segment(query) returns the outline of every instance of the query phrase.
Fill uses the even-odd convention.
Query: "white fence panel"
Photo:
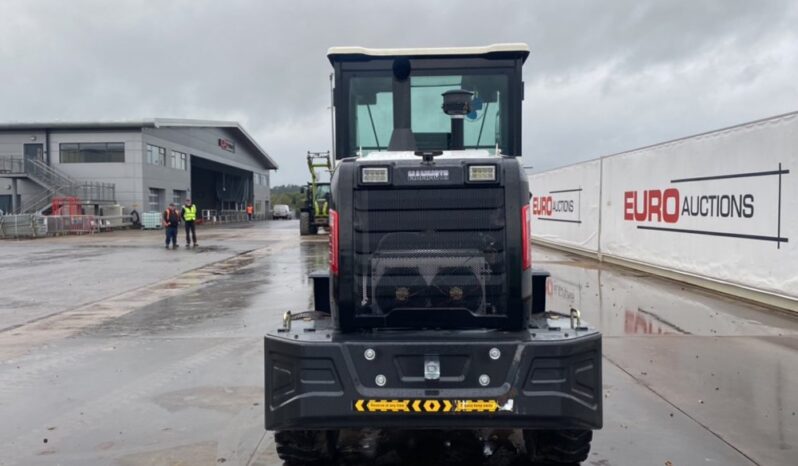
[[[590,252],[597,252],[599,247],[600,167],[600,161],[596,160],[543,173],[530,175],[530,181],[532,221],[532,237],[558,243]]]
[[[530,176],[533,218],[532,238],[603,257],[656,268],[666,275],[672,272],[724,285],[786,298],[793,308],[798,298],[798,128],[798,112],[771,118],[627,152]]]
[[[747,287],[798,297],[798,172],[798,115],[792,114],[680,140],[605,158],[603,162],[603,195],[601,252],[605,254]]]

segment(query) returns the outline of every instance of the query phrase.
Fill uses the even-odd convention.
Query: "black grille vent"
[[[461,307],[480,314],[504,314],[506,305],[505,254],[505,222],[504,191],[502,187],[478,188],[470,186],[466,188],[439,189],[387,189],[357,190],[354,194],[354,234],[356,295],[360,314],[381,314],[405,305],[409,307]],[[414,273],[393,273],[397,270],[414,270]],[[475,285],[475,275],[480,283]]]

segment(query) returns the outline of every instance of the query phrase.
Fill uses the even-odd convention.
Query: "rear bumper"
[[[453,428],[599,429],[602,423],[601,336],[596,330],[548,329],[525,332],[383,332],[372,334],[341,334],[312,323],[302,323],[289,331],[267,335],[265,339],[266,428],[272,430],[361,428],[366,427],[414,429]],[[441,375],[438,381],[424,380],[424,363],[430,356],[439,358]],[[499,348],[501,355],[496,361],[489,357],[490,348]],[[371,362],[363,356],[367,348],[375,350],[376,356]],[[489,375],[490,383],[484,387],[478,383],[481,375]],[[388,382],[381,388],[374,382],[379,374]]]

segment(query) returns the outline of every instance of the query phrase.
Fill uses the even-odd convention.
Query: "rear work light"
[[[379,184],[384,184],[389,182],[389,176],[387,167],[363,167],[361,170],[361,182],[365,184],[370,184],[374,183]]]
[[[496,165],[472,165],[468,167],[468,181],[473,182],[491,182],[496,181]]]
[[[333,275],[338,275],[339,269],[339,216],[337,211],[330,209],[329,212],[329,235],[330,233],[329,242],[330,252],[329,256],[330,266],[330,270]]]
[[[527,270],[531,267],[531,263],[530,230],[530,204],[526,204],[521,208],[522,236],[522,260],[523,270]]]

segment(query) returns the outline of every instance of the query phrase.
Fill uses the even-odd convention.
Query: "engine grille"
[[[401,308],[466,309],[477,314],[504,314],[506,305],[505,254],[505,223],[504,190],[500,187],[470,187],[462,188],[355,190],[353,215],[357,309],[358,314],[383,314]]]

